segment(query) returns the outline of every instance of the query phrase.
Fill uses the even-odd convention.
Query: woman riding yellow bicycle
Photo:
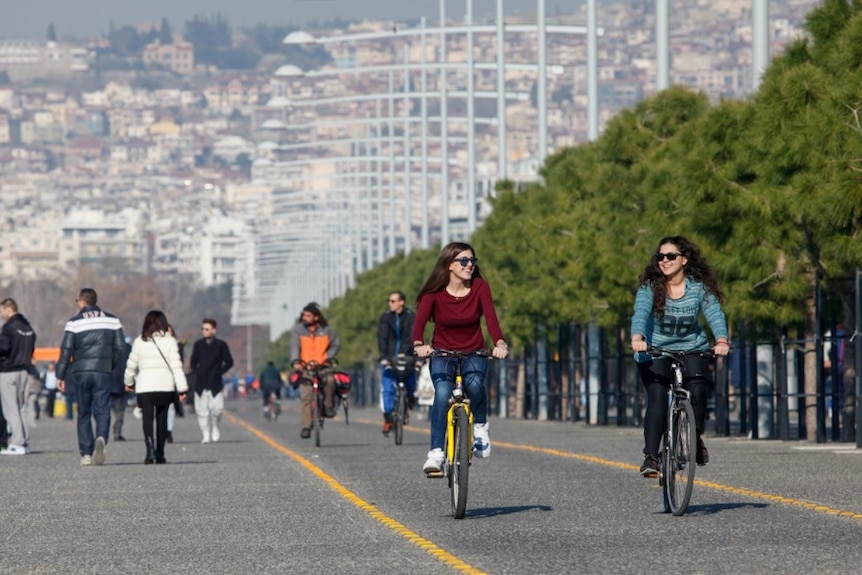
[[[429,357],[435,348],[469,353],[486,347],[481,325],[482,316],[495,345],[491,353],[494,358],[503,359],[508,355],[508,347],[498,321],[489,285],[482,277],[475,252],[469,244],[454,241],[444,247],[431,273],[417,296],[417,312],[413,332],[415,354],[421,358]],[[430,450],[422,470],[427,474],[440,474],[445,459],[444,446],[448,406],[456,368],[451,358],[431,357],[430,370],[435,389],[435,398],[429,416],[431,431]],[[487,397],[484,380],[488,365],[488,357],[472,356],[463,360],[462,371],[465,390],[470,399],[474,422],[474,455],[483,458],[490,456],[490,441],[487,417]],[[424,345],[424,330],[430,320],[435,325],[431,345]]]

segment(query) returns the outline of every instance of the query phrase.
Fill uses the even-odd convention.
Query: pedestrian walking
[[[48,418],[53,418],[57,391],[57,379],[55,369],[55,362],[49,362],[46,370],[42,377],[43,383],[43,387],[45,398],[45,411]]]
[[[223,384],[223,375],[233,367],[233,359],[227,343],[215,337],[217,329],[217,321],[211,318],[204,318],[201,323],[202,338],[194,343],[190,361],[190,367],[194,375],[194,391],[195,395],[194,408],[202,434],[202,443],[218,442],[220,438],[219,422],[224,403]]]
[[[27,397],[33,353],[35,348],[36,334],[25,317],[19,313],[16,302],[9,297],[0,302],[0,315],[5,321],[0,333],[0,401],[9,431],[8,447],[0,453],[4,455],[25,455],[29,452],[28,439],[29,432],[25,414],[25,401]]]
[[[125,385],[124,378],[126,365],[131,349],[130,338],[126,336],[123,347],[124,351],[121,360],[115,367],[112,373],[111,396],[111,412],[113,416],[113,424],[112,428],[114,441],[125,441],[122,431],[127,403],[127,398],[128,392]]]
[[[125,369],[124,379],[128,390],[136,391],[138,404],[142,411],[142,424],[146,447],[145,464],[166,464],[164,451],[167,434],[168,410],[178,393],[184,398],[188,388],[176,340],[169,330],[167,318],[161,310],[151,310],[145,317],[140,335],[134,340]]]
[[[65,394],[67,389],[67,379],[74,391],[78,406],[77,433],[82,466],[103,465],[105,461],[105,448],[110,430],[111,409],[111,375],[114,367],[122,361],[125,340],[121,323],[117,317],[102,310],[97,304],[98,299],[96,291],[91,288],[83,288],[74,300],[79,312],[67,321],[61,346],[61,354],[56,366],[59,390]],[[93,418],[95,422],[95,436],[93,426]]]

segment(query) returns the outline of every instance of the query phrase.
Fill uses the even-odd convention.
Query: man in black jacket
[[[36,335],[26,318],[18,312],[17,304],[12,298],[6,298],[0,304],[0,314],[6,320],[0,332],[0,400],[10,433],[8,448],[0,453],[7,455],[23,455],[28,453],[28,431],[22,411],[24,404],[22,400],[25,396],[25,387],[28,382],[33,352],[35,347]]]
[[[97,305],[97,294],[92,288],[83,288],[75,300],[79,313],[67,321],[61,346],[61,354],[55,368],[59,391],[66,393],[67,381],[74,390],[78,405],[77,432],[82,465],[103,465],[105,458],[104,450],[110,429],[112,370],[122,361],[125,340],[121,323],[117,317],[101,310]],[[95,440],[91,418],[95,418]]]
[[[202,338],[195,342],[190,359],[190,367],[194,375],[194,407],[203,436],[202,443],[218,442],[220,438],[219,421],[223,406],[223,376],[233,365],[233,359],[227,343],[215,337],[217,326],[216,320],[205,317],[202,321]]]
[[[405,383],[407,390],[407,396],[411,406],[413,402],[416,383],[413,353],[412,334],[415,317],[414,311],[406,307],[406,295],[400,291],[390,293],[388,300],[388,311],[383,313],[378,323],[378,347],[380,355],[379,360],[382,369],[381,376],[381,392],[380,402],[383,413],[384,423],[382,433],[387,437],[393,426],[392,412],[394,408],[397,382],[391,364],[392,359],[401,354],[407,355],[407,363],[410,369],[410,375]]]

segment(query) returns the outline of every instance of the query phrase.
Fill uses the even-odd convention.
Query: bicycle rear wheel
[[[322,424],[321,403],[319,395],[316,390],[313,393],[311,408],[312,410],[312,421],[314,441],[316,447],[319,447],[321,442],[321,428]]]
[[[463,519],[466,509],[468,489],[470,442],[469,418],[466,409],[462,406],[456,406],[453,413],[455,430],[454,435],[454,455],[450,470],[450,483],[453,515],[455,519]]]
[[[349,405],[348,407],[349,400],[349,396],[345,394],[342,398],[342,402],[345,419],[345,425],[349,425]]]
[[[680,400],[672,412],[673,422],[673,435],[667,455],[668,462],[665,466],[665,488],[670,511],[676,516],[680,516],[685,513],[692,494],[695,472],[696,433],[693,409],[689,400]]]
[[[396,392],[396,401],[394,417],[393,416],[394,437],[396,445],[401,445],[403,440],[404,415],[406,410],[406,400],[405,393],[403,388],[398,388]]]

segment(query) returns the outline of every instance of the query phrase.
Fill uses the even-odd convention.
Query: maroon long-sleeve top
[[[424,341],[424,330],[428,321],[433,321],[435,325],[432,341],[433,348],[465,352],[474,351],[486,347],[481,325],[481,317],[485,317],[487,328],[494,343],[505,338],[499,325],[489,285],[482,278],[472,279],[470,292],[465,297],[455,297],[445,290],[424,295],[417,310],[412,337],[414,342]]]

